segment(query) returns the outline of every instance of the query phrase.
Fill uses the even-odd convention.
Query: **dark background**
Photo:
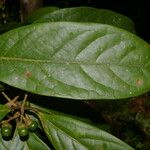
[[[137,35],[144,39],[145,40],[150,43],[150,3],[149,5],[150,0],[109,0],[43,0],[43,6],[57,6],[61,8],[68,7],[69,7],[88,6],[103,9],[109,9],[117,12],[127,16],[130,18],[134,21],[137,33]],[[8,9],[14,13],[15,12],[13,8],[17,8],[18,6],[18,10],[20,6],[19,4],[19,0],[6,0],[7,8]]]

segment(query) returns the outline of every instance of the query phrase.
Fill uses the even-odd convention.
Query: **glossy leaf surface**
[[[54,111],[49,110],[49,114],[47,109],[45,113],[41,112],[37,113],[41,121],[46,134],[55,148],[57,150],[84,150],[133,150],[133,148],[132,148],[120,140],[111,135],[110,134],[95,127],[70,117],[67,115],[56,113],[54,113]]]
[[[133,24],[132,20],[125,16],[116,12],[110,10],[102,9],[98,9],[90,7],[76,7],[72,8],[68,8],[60,9],[59,10],[47,13],[41,17],[38,18],[40,19],[35,20],[35,23],[42,22],[53,22],[62,21],[79,22],[91,22],[107,24],[116,26],[117,27],[125,29],[131,32],[135,33],[134,22]]]
[[[2,138],[0,133],[0,150],[50,150],[50,149],[44,142],[40,140],[38,136],[37,137],[34,133],[30,133],[29,139],[26,141],[21,141],[19,135],[18,137],[18,133],[16,131],[12,140],[8,141],[3,140],[3,138]]]
[[[8,32],[0,36],[0,81],[1,81],[15,87],[35,93],[43,95],[61,97],[76,99],[118,99],[131,97],[140,95],[150,90],[150,45],[135,35],[118,28],[113,27],[109,25],[84,23],[70,23],[62,22],[60,23],[50,23],[34,24]]]

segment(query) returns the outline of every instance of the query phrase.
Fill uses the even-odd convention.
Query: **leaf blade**
[[[46,134],[56,149],[60,149],[61,150],[65,149],[76,150],[80,149],[85,150],[93,150],[97,149],[108,150],[133,150],[133,148],[132,148],[123,142],[111,135],[95,127],[82,122],[74,119],[63,114],[54,113],[54,111],[49,110],[49,112],[45,113],[39,112],[38,115],[40,119]]]
[[[0,104],[0,121],[12,110],[10,109],[9,108],[7,105],[4,105]]]
[[[38,94],[44,95],[77,99],[115,99],[126,98],[139,95],[150,90],[150,83],[149,79],[150,71],[150,61],[149,44],[132,34],[123,30],[107,25],[97,24],[75,23],[67,23],[64,22],[60,23],[53,23],[35,24],[25,27],[20,28],[2,35],[0,38],[1,43],[0,46],[0,51],[3,51],[0,55],[0,69],[3,70],[0,75],[0,81],[4,82],[13,86]]]
[[[100,9],[89,7],[75,7],[73,8],[66,8],[54,11],[55,12],[51,12],[44,15],[35,21],[34,23],[47,22],[67,21],[74,22],[86,22],[101,23],[106,24],[113,25],[117,27],[125,29],[131,32],[135,33],[135,29],[134,24],[131,19],[123,15],[113,11],[105,9]]]

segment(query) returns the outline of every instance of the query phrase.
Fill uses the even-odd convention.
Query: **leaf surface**
[[[118,28],[109,25],[88,23],[74,23],[60,22],[58,23],[48,23],[34,24],[24,27],[22,27],[6,33],[0,36],[0,81],[1,81],[15,87],[35,93],[43,95],[77,99],[118,99],[131,97],[140,95],[150,90],[150,45],[135,35]]]
[[[14,135],[12,140],[8,141],[3,140],[2,136],[1,135],[0,133],[0,150],[50,150],[50,148],[42,141],[41,141],[37,135],[33,133],[30,133],[29,138],[27,141],[24,141],[20,140],[20,138],[17,132],[17,130]]]
[[[98,9],[90,7],[75,7],[73,8],[69,8],[59,9],[59,10],[47,13],[46,14],[38,18],[40,19],[35,20],[35,23],[42,22],[53,22],[62,21],[79,22],[91,22],[107,24],[116,26],[117,27],[125,29],[131,32],[135,33],[134,23],[133,23],[131,19],[123,15],[113,11],[105,9]]]
[[[0,104],[0,122],[11,110],[7,107],[9,106]]]
[[[49,110],[49,114],[47,111],[45,113],[41,112],[37,113],[40,119],[46,134],[55,148],[57,150],[84,150],[133,150],[133,148],[132,148],[125,143],[113,136],[108,133],[97,128],[75,119],[70,117],[67,115],[56,113],[54,113],[54,111]]]

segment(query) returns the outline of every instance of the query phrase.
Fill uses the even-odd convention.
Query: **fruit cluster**
[[[28,113],[30,112],[31,106],[30,108],[30,104],[27,100],[26,102],[27,96],[26,94],[24,100],[20,102],[18,101],[18,97],[16,97],[12,100],[11,101],[8,97],[4,92],[3,94],[5,97],[9,102],[5,104],[11,109],[11,113],[10,111],[9,116],[7,115],[4,120],[1,121],[0,124],[2,138],[5,140],[10,140],[12,138],[14,130],[16,132],[17,130],[19,137],[20,135],[20,139],[27,139],[28,135],[29,137],[29,132],[35,132],[37,130],[38,126],[38,125],[37,121],[36,121],[30,117]]]
[[[28,123],[29,124],[21,123],[21,122],[17,124],[16,129],[17,127],[18,135],[19,135],[21,139],[26,139],[24,138],[28,137],[29,133],[29,131],[34,132],[37,130],[38,126],[37,122],[31,119]],[[3,139],[7,139],[7,140],[11,138],[12,136],[13,131],[12,126],[9,122],[4,122],[1,126],[1,134],[3,138]]]

